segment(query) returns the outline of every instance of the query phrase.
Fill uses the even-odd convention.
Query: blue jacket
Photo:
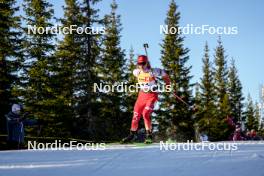
[[[11,141],[20,143],[24,143],[24,137],[25,135],[24,130],[24,126],[30,126],[38,124],[38,121],[33,119],[25,119],[21,117],[22,116],[16,114],[12,112],[10,112],[6,115],[7,121],[7,127],[8,137],[8,141]]]
[[[16,114],[12,112],[10,112],[6,115],[7,121],[7,127],[8,137],[8,141],[12,141],[20,143],[23,143],[24,141],[24,124],[23,124],[21,116]]]

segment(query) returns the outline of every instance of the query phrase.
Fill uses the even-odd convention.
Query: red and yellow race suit
[[[145,90],[153,90],[150,88],[156,87],[156,77],[160,76],[162,77],[166,75],[166,73],[162,70],[158,68],[154,68],[152,69],[147,69],[143,71],[136,69],[133,72],[134,76],[136,76],[139,84],[140,84],[141,91],[139,91],[138,97],[136,102],[134,106],[134,110],[133,115],[131,126],[131,131],[136,131],[138,128],[138,124],[141,117],[142,115],[143,117],[146,131],[147,130],[152,130],[151,117],[151,113],[153,112],[154,106],[158,99],[158,92],[148,91]]]

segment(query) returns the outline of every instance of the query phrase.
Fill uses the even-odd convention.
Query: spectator
[[[37,120],[29,119],[25,119],[25,118],[27,114],[28,113],[22,114],[23,109],[22,105],[17,104],[13,104],[12,106],[12,110],[6,115],[7,123],[7,131],[8,135],[7,140],[9,150],[10,149],[18,149],[23,145],[24,141],[24,126],[27,125],[31,126],[32,125],[37,125],[38,123],[38,121]]]
[[[237,124],[236,127],[233,137],[233,141],[237,141],[244,140],[246,139],[242,136],[241,128],[241,125],[239,124]]]
[[[208,137],[203,131],[200,136],[200,141],[203,142],[207,142],[208,141]]]

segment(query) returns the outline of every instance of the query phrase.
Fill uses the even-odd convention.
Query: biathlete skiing
[[[158,92],[154,90],[157,88],[157,77],[162,77],[166,85],[170,85],[170,79],[167,73],[163,70],[159,68],[151,68],[151,66],[147,56],[145,55],[139,55],[137,61],[137,68],[133,71],[133,75],[138,78],[137,79],[138,83],[140,86],[140,90],[138,94],[138,97],[134,106],[134,108],[132,120],[131,124],[130,133],[127,137],[122,140],[121,143],[127,143],[135,141],[137,137],[137,134],[138,126],[141,116],[143,116],[146,133],[145,142],[146,144],[152,143],[152,132],[151,115],[153,111],[155,103],[157,102],[158,98]]]

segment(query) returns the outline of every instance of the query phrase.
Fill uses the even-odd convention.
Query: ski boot
[[[135,141],[137,138],[137,131],[130,131],[130,133],[126,138],[122,139],[121,143],[123,144],[127,143],[131,143]]]
[[[153,141],[152,132],[150,130],[146,130],[146,137],[144,142],[145,144],[149,144],[153,143]]]

